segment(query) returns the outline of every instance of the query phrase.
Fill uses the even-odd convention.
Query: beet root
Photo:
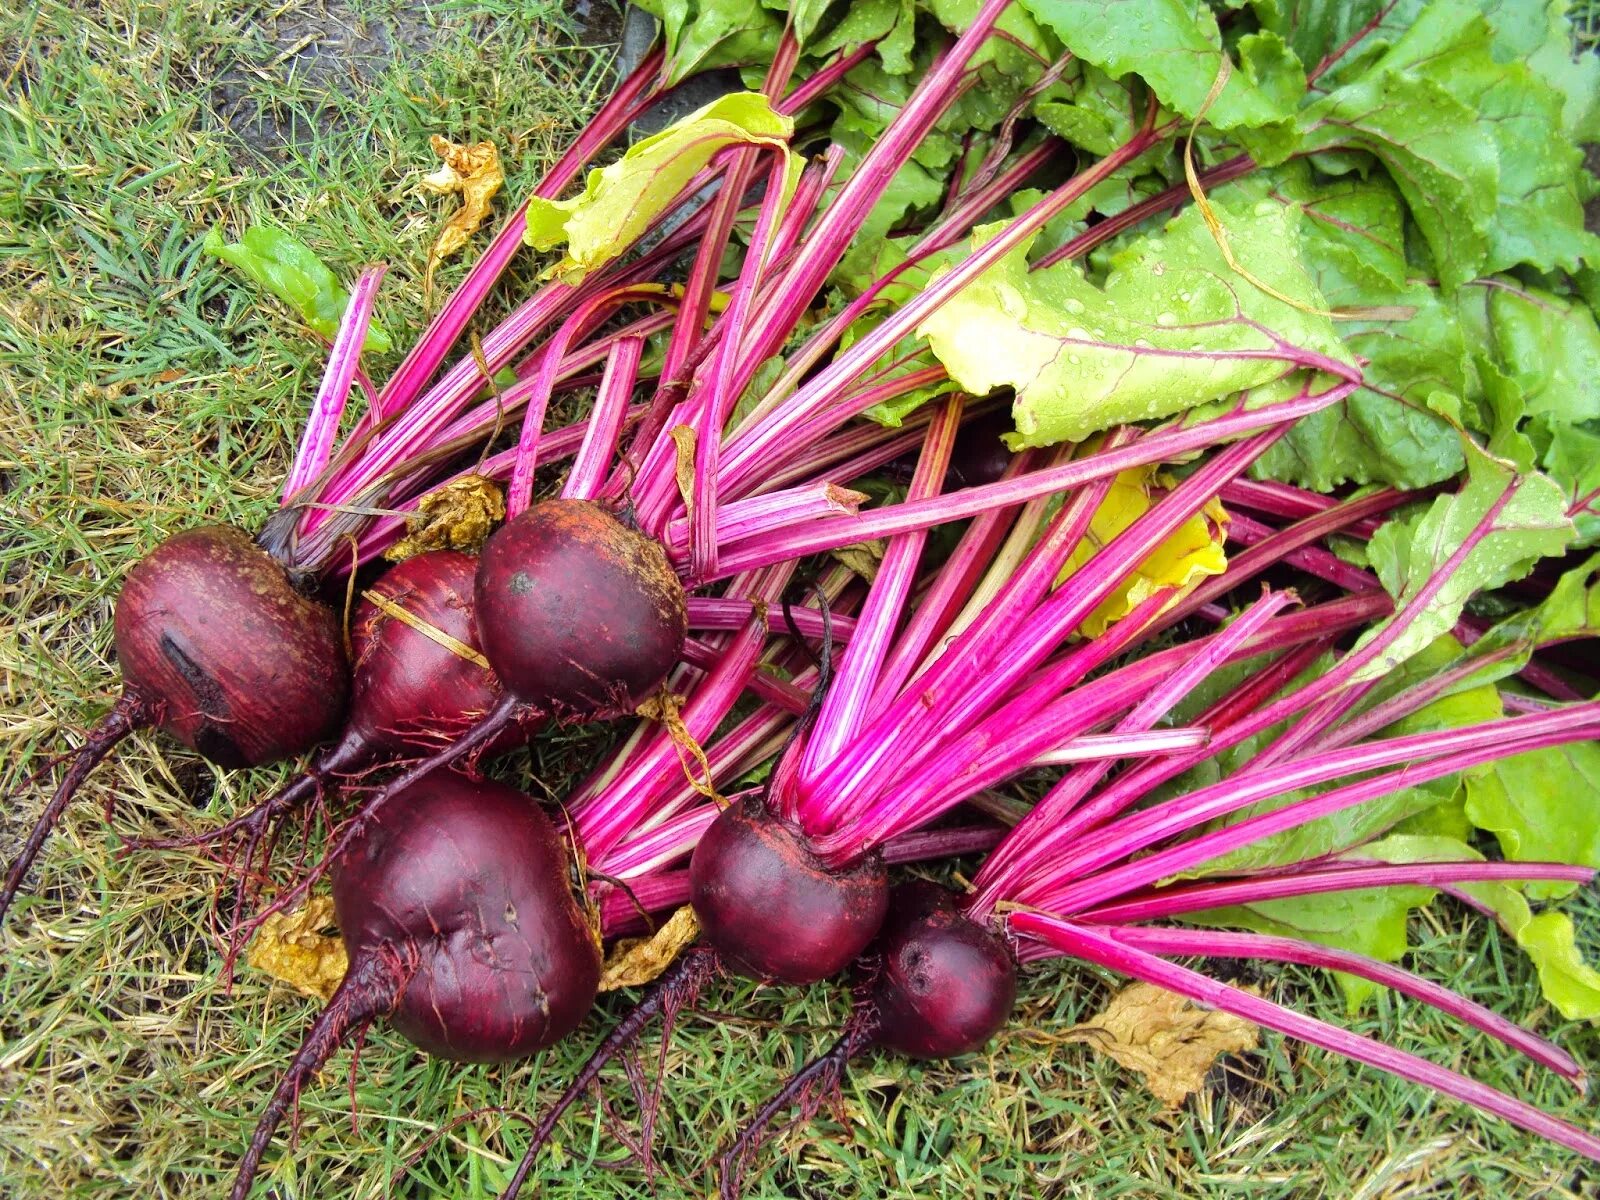
[[[123,586],[114,617],[116,647],[126,692],[143,702],[153,724],[226,769],[259,765],[296,756],[335,732],[344,713],[349,678],[337,619],[330,609],[298,592],[282,566],[239,529],[212,525],[178,533],[132,569]]]
[[[428,1052],[459,1061],[490,1062],[522,1058],[559,1040],[575,1028],[592,1004],[599,981],[600,950],[569,888],[566,850],[549,820],[530,797],[503,785],[440,772],[404,795],[335,866],[333,897],[341,934],[352,959],[406,945],[418,963],[389,1019],[407,1038]]]
[[[803,832],[773,815],[761,802],[747,801],[724,811],[700,839],[690,863],[691,902],[706,938],[729,968],[754,978],[797,985],[816,982],[840,971],[861,953],[881,926],[888,904],[887,872],[881,857],[874,853],[843,869],[828,868],[814,852]]]
[[[383,1016],[423,1050],[459,1061],[500,1062],[532,1054],[572,1032],[592,1004],[600,974],[600,950],[569,888],[565,847],[534,800],[508,787],[441,771],[405,792],[336,863],[333,886],[334,907],[351,966],[345,980],[313,1025],[259,1121],[231,1191],[232,1200],[245,1200],[270,1140],[297,1093],[341,1043]]]
[[[502,682],[524,702],[551,715],[629,712],[660,685],[679,657],[687,630],[687,603],[683,588],[657,541],[628,528],[599,505],[587,501],[563,499],[535,504],[496,532],[485,545],[476,578],[476,605],[484,652]]]
[[[240,529],[208,525],[176,534],[136,565],[126,578],[114,612],[115,645],[123,677],[123,697],[90,736],[69,767],[38,824],[9,869],[0,901],[0,921],[48,834],[93,766],[122,738],[138,728],[155,726],[224,768],[254,766],[296,756],[333,733],[344,711],[349,678],[336,617],[327,607],[299,593],[283,566]]]
[[[880,962],[868,999],[877,1016],[876,1042],[914,1058],[951,1058],[980,1049],[1006,1022],[1014,1005],[1017,983],[1013,959],[1002,940],[966,916],[948,889],[922,880],[898,885],[891,892],[889,911],[875,946]]]

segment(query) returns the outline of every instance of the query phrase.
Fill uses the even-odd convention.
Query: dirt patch
[[[259,13],[253,31],[219,73],[211,89],[210,108],[219,122],[252,152],[274,162],[284,161],[292,150],[339,129],[336,100],[352,94],[398,63],[418,63],[474,18],[457,13],[436,14],[422,7],[402,7],[365,17],[347,0],[307,0]],[[569,9],[572,41],[597,47],[621,43],[627,17],[622,7],[607,0],[581,0]],[[552,28],[553,39],[570,36]]]

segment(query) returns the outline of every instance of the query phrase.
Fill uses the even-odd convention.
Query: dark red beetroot
[[[440,771],[404,792],[403,800],[375,818],[334,867],[334,906],[351,965],[344,981],[312,1026],[259,1121],[231,1192],[234,1200],[244,1200],[274,1131],[298,1092],[342,1042],[381,1016],[422,1049],[457,1061],[493,1062],[525,1057],[560,1040],[576,1027],[595,999],[600,969],[600,950],[569,887],[566,851],[550,822],[532,798],[503,785]]]
[[[999,938],[963,914],[950,890],[924,880],[898,884],[891,892],[889,910],[875,947],[879,965],[867,995],[876,1015],[875,1042],[915,1058],[951,1058],[980,1049],[1007,1022],[1016,995],[1016,972],[1012,956]]]
[[[839,972],[859,955],[879,929],[888,905],[887,871],[880,856],[872,853],[844,870],[829,868],[817,857],[802,831],[777,818],[760,801],[747,801],[724,811],[703,835],[692,856],[690,870],[691,901],[705,937],[728,967],[754,978],[792,984],[809,984]]]
[[[502,681],[525,703],[553,715],[628,712],[658,687],[678,659],[688,627],[685,592],[658,542],[625,526],[597,503],[565,499],[536,504],[503,527],[486,543],[476,578],[476,595],[484,652]]]
[[[123,695],[75,758],[20,853],[10,866],[0,899],[0,921],[44,841],[84,778],[118,741],[139,727],[159,727],[223,768],[258,765],[298,755],[335,731],[344,709],[349,678],[336,619],[331,610],[297,591],[283,567],[242,531],[228,526],[208,526],[177,533],[134,567],[125,581],[114,614],[115,645],[123,677]]]

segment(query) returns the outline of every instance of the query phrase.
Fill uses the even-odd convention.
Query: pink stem
[[[588,428],[562,492],[565,498],[592,499],[604,478],[610,460],[615,451],[638,374],[645,341],[638,337],[628,337],[614,344],[608,357],[600,388],[587,421]]]
[[[365,270],[358,280],[342,318],[330,351],[329,362],[284,487],[283,496],[285,504],[319,475],[329,460],[340,421],[347,403],[371,320],[376,292],[386,270],[382,265]]]
[[[824,698],[800,762],[800,779],[811,779],[855,736],[862,723],[881,668],[899,623],[925,546],[926,530],[891,539],[886,548],[853,638],[840,657],[837,674]],[[937,418],[930,426],[907,495],[908,500],[938,494],[947,471],[963,409],[961,396],[947,398]]]
[[[1446,884],[1551,880],[1589,884],[1595,877],[1594,869],[1560,863],[1514,862],[1428,862],[1373,866],[1342,865],[1227,881],[1170,886],[1083,912],[1083,920],[1101,924],[1119,924],[1161,920],[1215,908],[1262,903],[1279,899],[1396,886],[1438,887]]]

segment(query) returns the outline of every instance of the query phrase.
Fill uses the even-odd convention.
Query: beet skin
[[[1017,992],[1014,960],[1000,939],[962,913],[949,889],[922,880],[897,885],[890,894],[889,911],[876,943],[882,967],[873,984],[872,1005],[877,1015],[876,1041],[914,1058],[950,1058],[982,1048],[1009,1018]]]
[[[546,713],[584,715],[630,711],[659,686],[678,659],[687,629],[686,596],[659,543],[625,526],[597,503],[561,498],[534,505],[501,528],[485,544],[476,579],[476,612],[484,653],[504,685],[522,701]]]
[[[138,563],[126,577],[114,614],[115,643],[126,693],[144,707],[152,723],[222,767],[256,766],[298,755],[336,731],[345,711],[348,676],[337,619],[331,609],[297,592],[283,568],[241,529],[210,525],[178,533]]]
[[[575,1028],[593,1003],[599,978],[600,952],[569,887],[566,851],[549,820],[531,797],[503,785],[439,771],[414,787],[377,818],[365,836],[335,867],[333,894],[339,927],[351,960],[395,955],[413,964],[389,1019],[402,1034],[428,1052],[460,1061],[489,1062],[523,1058],[559,1040]]]
[[[808,984],[835,974],[856,958],[871,940],[883,921],[888,901],[886,869],[880,856],[871,854],[844,870],[829,869],[813,852],[803,832],[772,815],[763,804],[749,801],[725,810],[702,837],[693,854],[690,870],[691,901],[704,934],[728,967],[754,978],[792,984]]]

